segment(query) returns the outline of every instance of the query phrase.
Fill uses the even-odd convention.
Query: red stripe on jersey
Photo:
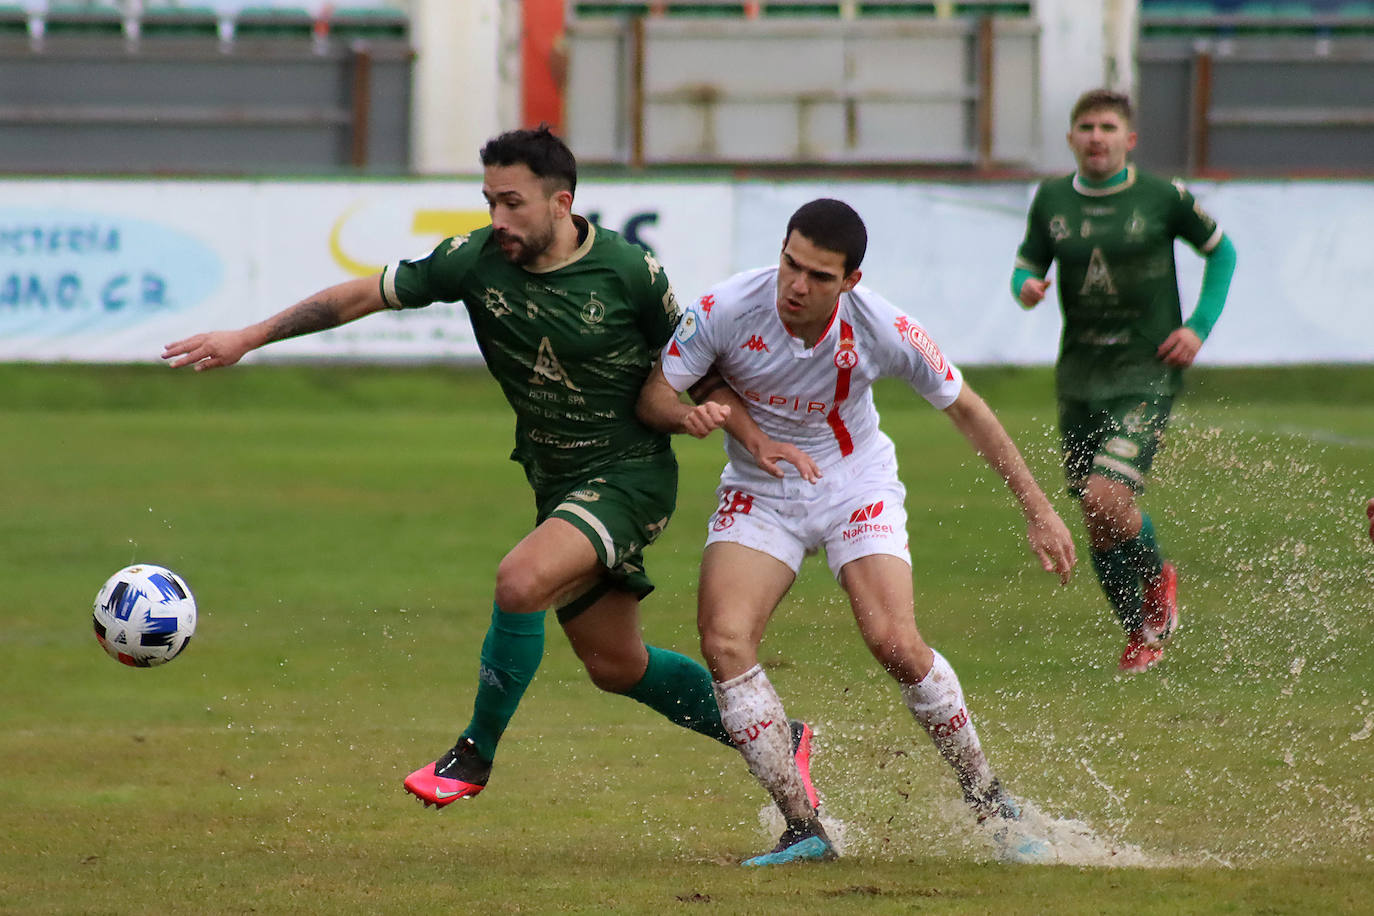
[[[847,364],[843,367],[838,367],[834,400],[834,405],[827,415],[826,420],[836,438],[842,456],[849,456],[854,450],[852,438],[840,415],[839,406],[848,396],[853,365]],[[854,336],[851,325],[841,319],[840,324],[840,346],[852,348],[854,344]]]
[[[680,357],[681,355],[680,351],[677,346],[675,338],[670,343],[668,354],[674,357]]]

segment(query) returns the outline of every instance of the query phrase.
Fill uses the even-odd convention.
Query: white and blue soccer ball
[[[125,665],[137,667],[151,667],[167,663],[184,650],[195,631],[197,620],[196,602],[186,582],[175,573],[161,566],[141,564],[124,568],[109,578],[98,592],[93,605],[94,635],[108,654]]]

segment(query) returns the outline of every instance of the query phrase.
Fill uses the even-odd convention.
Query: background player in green
[[[1085,93],[1072,108],[1068,143],[1078,164],[1075,174],[1042,182],[1033,200],[1011,283],[1012,293],[1026,309],[1036,306],[1046,295],[1050,263],[1057,260],[1063,328],[1056,372],[1060,430],[1070,491],[1081,500],[1094,570],[1129,638],[1118,667],[1125,672],[1145,671],[1162,657],[1163,646],[1177,628],[1176,569],[1160,555],[1151,519],[1136,505],[1183,377],[1222,310],[1235,265],[1235,251],[1229,240],[1183,187],[1137,170],[1126,158],[1137,142],[1129,98],[1106,89]],[[1174,260],[1174,239],[1182,238],[1206,258],[1199,303],[1185,323],[1182,318]]]
[[[339,283],[245,329],[199,334],[172,344],[162,354],[175,367],[193,365],[198,371],[232,365],[251,350],[274,341],[338,326],[387,308],[421,307],[440,300],[465,302],[481,352],[516,415],[514,459],[522,465],[536,496],[537,526],[502,558],[497,571],[492,619],[483,644],[473,716],[452,750],[406,778],[405,787],[427,804],[445,805],[483,790],[498,743],[543,655],[545,609],[553,606],[573,648],[597,687],[642,701],[674,722],[734,747],[720,721],[709,673],[702,665],[680,654],[644,645],[638,623],[638,601],[654,588],[644,572],[641,550],[660,534],[675,506],[678,468],[666,435],[638,423],[634,405],[654,358],[675,328],[680,310],[665,274],[650,253],[570,212],[577,178],[574,157],[561,140],[544,128],[504,133],[488,142],[481,153],[491,226],[443,242],[426,257],[389,266],[380,275]],[[723,422],[730,408],[710,403],[695,408],[684,430],[702,436]]]

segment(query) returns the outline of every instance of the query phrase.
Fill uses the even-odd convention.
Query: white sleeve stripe
[[[1223,231],[1219,225],[1213,234],[1199,249],[1204,254],[1212,251],[1219,243],[1223,235]]]
[[[395,274],[400,262],[396,262],[384,268],[381,281],[381,291],[388,308],[399,309],[403,307],[398,298],[395,286]]]

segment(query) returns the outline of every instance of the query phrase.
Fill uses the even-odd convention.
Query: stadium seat
[[[405,13],[398,9],[348,7],[335,9],[327,19],[329,34],[333,37],[348,41],[360,39],[406,41],[409,37],[409,19]]]
[[[597,0],[586,0],[586,2],[578,2],[573,5],[573,12],[575,16],[583,18],[626,17],[648,15],[650,11],[648,2],[618,2],[611,0],[604,2]]]
[[[842,16],[841,4],[835,0],[765,0],[761,4],[761,12],[765,17],[778,18],[815,18],[836,19]]]
[[[139,26],[141,38],[154,40],[165,38],[220,39],[220,16],[214,8],[202,6],[179,7],[155,6],[145,8],[140,17]]]
[[[858,4],[858,14],[862,17],[889,17],[932,18],[938,15],[937,2],[908,2],[908,0],[864,0]]]
[[[954,7],[954,13],[958,16],[982,16],[986,15],[1012,17],[1023,17],[1031,15],[1031,2],[977,2],[977,0],[966,0],[966,2],[955,2]]]
[[[315,18],[305,7],[267,6],[245,6],[233,18],[233,32],[235,40],[273,39],[296,40],[311,40],[315,33]]]
[[[64,3],[50,5],[42,16],[44,36],[48,38],[78,37],[83,38],[123,38],[125,31],[125,16],[117,6],[103,4],[99,5]]]
[[[27,37],[29,33],[29,13],[24,6],[16,4],[2,4],[0,8],[0,37]]]
[[[1217,29],[1210,20],[1217,15],[1215,4],[1201,0],[1160,0],[1156,2],[1143,3],[1141,7],[1141,34],[1147,37],[1179,37],[1192,38],[1209,36]]]

